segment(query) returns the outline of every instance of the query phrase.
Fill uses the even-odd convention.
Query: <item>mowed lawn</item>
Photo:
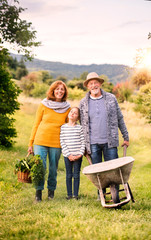
[[[51,201],[47,201],[47,187],[43,192],[43,201],[39,203],[35,203],[35,190],[31,184],[19,183],[17,177],[14,173],[14,165],[17,159],[27,156],[27,146],[37,107],[37,102],[33,103],[27,102],[24,100],[21,109],[15,114],[16,122],[16,126],[18,134],[15,145],[10,149],[0,149],[0,239],[14,240],[21,239],[33,240],[42,239],[55,239],[68,240],[73,239],[77,240],[102,239],[108,240],[113,239],[118,240],[136,239],[140,240],[151,239],[151,126],[146,123],[144,118],[139,114],[133,111],[133,104],[127,103],[122,104],[121,107],[130,135],[130,145],[127,151],[127,156],[132,156],[135,160],[129,181],[135,199],[135,203],[130,202],[118,210],[103,208],[99,200],[97,202],[97,189],[81,172],[80,195],[80,199],[67,201],[66,199],[65,170],[63,158],[62,156],[59,162],[58,177],[58,184],[55,193],[55,198]],[[84,157],[82,165],[82,169],[89,164]],[[119,157],[123,157],[123,150],[119,146]],[[122,139],[120,135],[120,144],[122,143]]]

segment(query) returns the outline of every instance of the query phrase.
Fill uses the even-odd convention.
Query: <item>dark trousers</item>
[[[72,177],[74,180],[74,185],[73,183],[74,188],[73,192],[74,196],[78,196],[80,181],[80,172],[81,168],[82,158],[79,159],[75,161],[71,161],[66,157],[64,157],[65,164],[66,170],[66,178],[67,194],[68,196],[72,196]]]

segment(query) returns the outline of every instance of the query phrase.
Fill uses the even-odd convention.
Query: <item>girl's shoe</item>
[[[42,190],[36,190],[36,196],[35,197],[37,202],[43,201],[42,200]]]
[[[66,200],[68,200],[72,199],[72,196],[68,196],[67,195]]]
[[[80,198],[77,196],[73,196],[74,199],[78,200]]]

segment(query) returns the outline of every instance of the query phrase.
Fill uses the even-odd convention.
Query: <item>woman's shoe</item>
[[[42,190],[36,190],[36,196],[35,197],[37,202],[43,201],[42,200]]]
[[[48,200],[55,198],[54,197],[54,191],[53,191],[49,189],[48,190]]]

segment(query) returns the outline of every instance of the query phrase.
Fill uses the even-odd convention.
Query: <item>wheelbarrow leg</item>
[[[98,173],[97,176],[97,177],[99,185],[99,191],[101,203],[104,208],[105,205],[105,200],[104,195],[101,184]]]
[[[135,201],[130,187],[128,181],[127,183],[130,194],[132,202],[135,203]]]

